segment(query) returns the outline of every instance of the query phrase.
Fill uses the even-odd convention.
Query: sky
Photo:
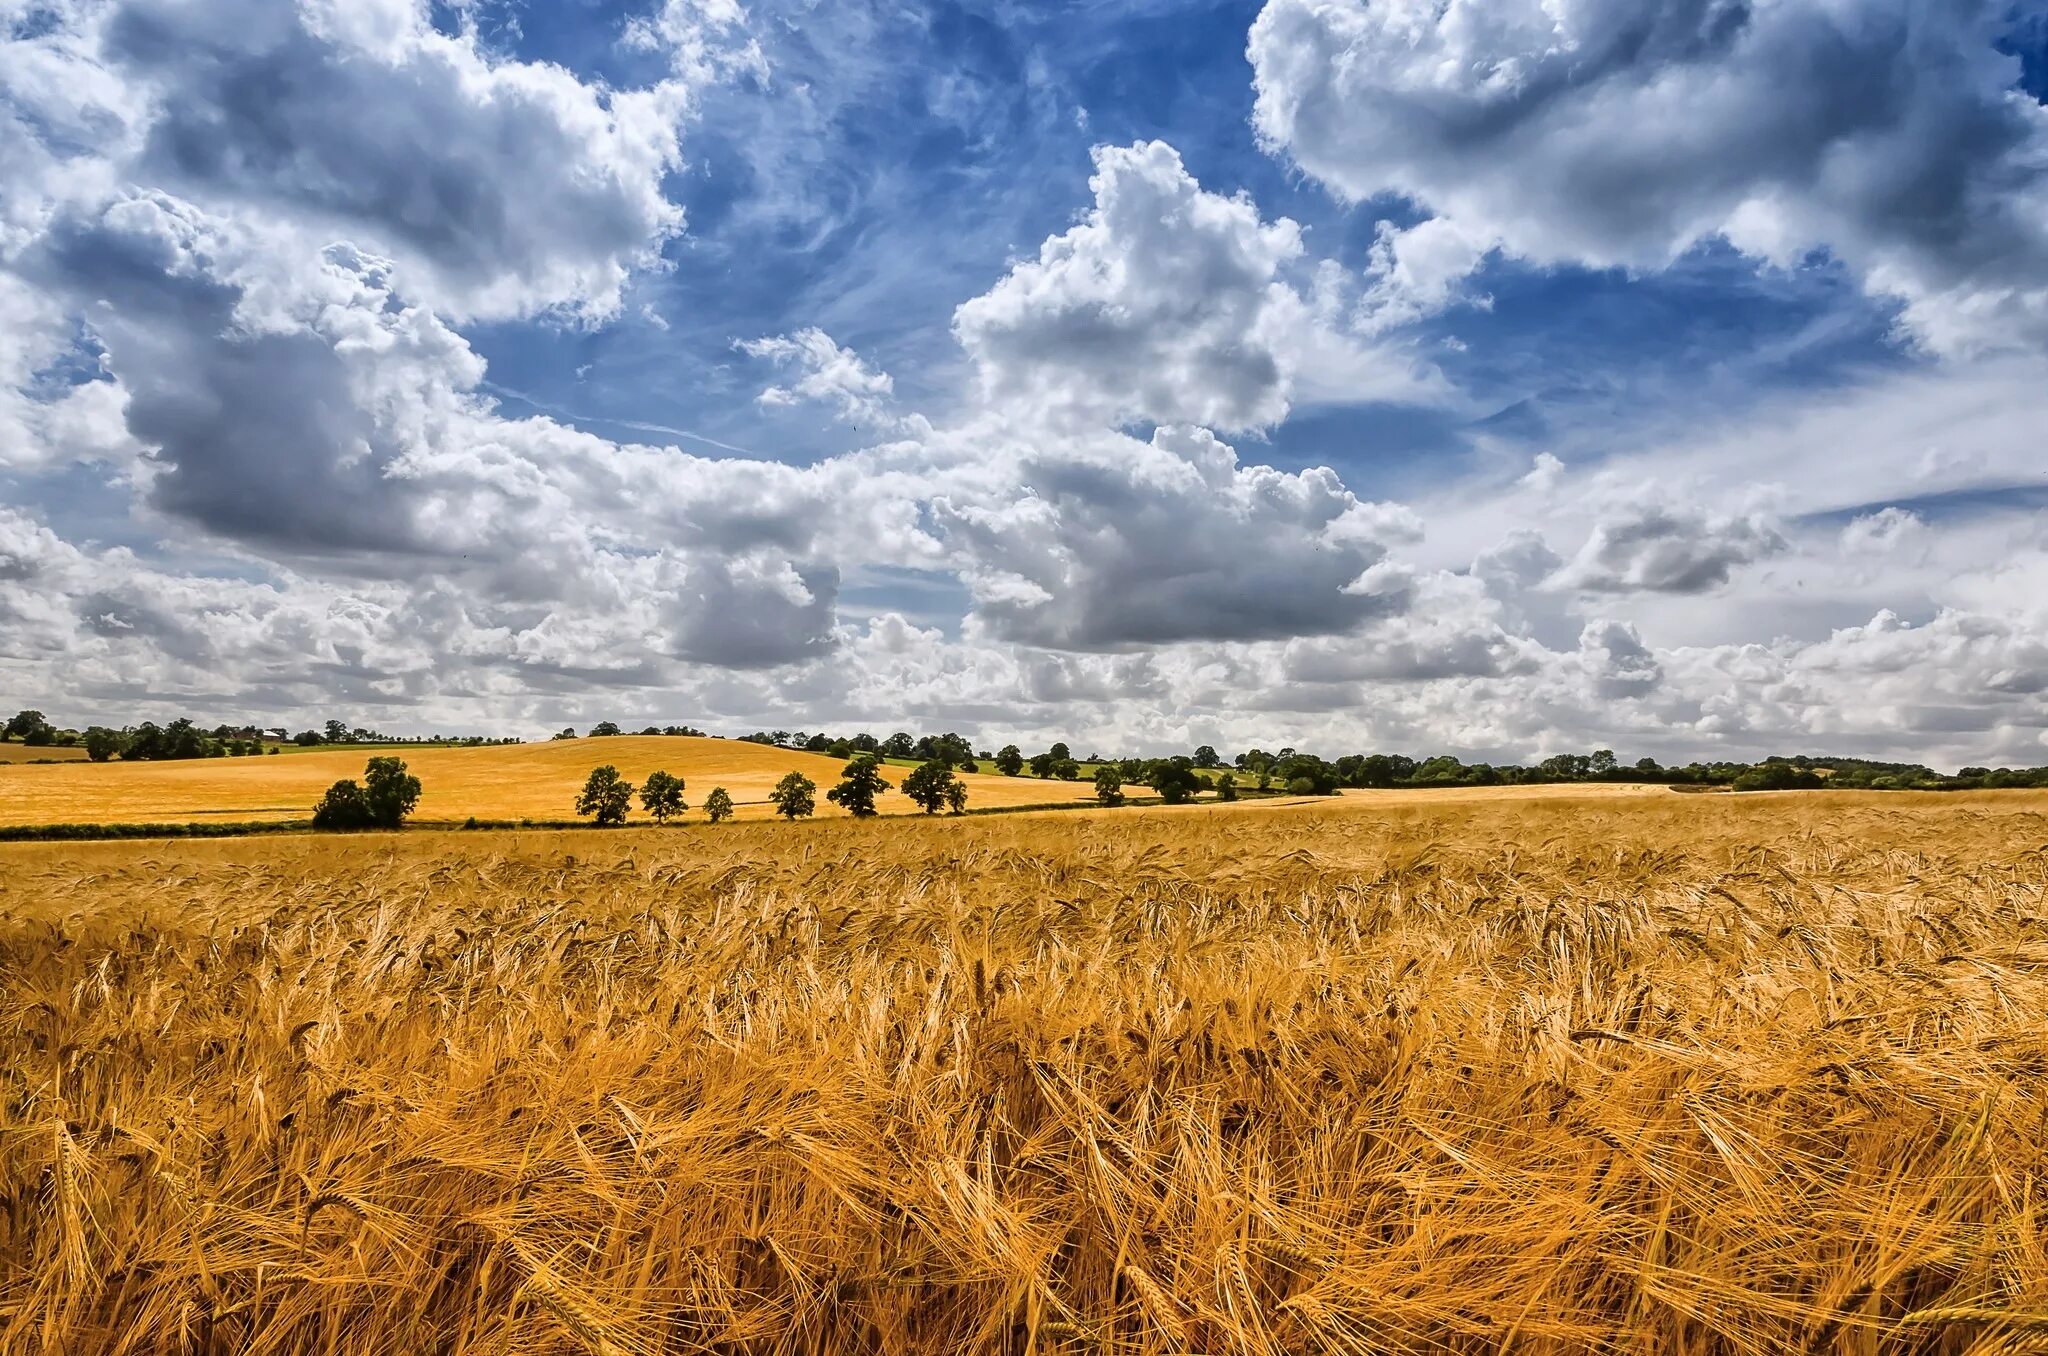
[[[829,0],[0,0],[0,702],[75,724],[167,719],[531,735],[605,719],[714,729],[959,730],[975,740],[1146,753],[1259,745],[1519,760],[1596,747],[1670,760],[1813,752],[1993,766],[2048,762],[2048,0]]]

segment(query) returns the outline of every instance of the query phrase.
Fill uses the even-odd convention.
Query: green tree
[[[89,759],[95,762],[106,762],[120,751],[122,742],[120,733],[106,727],[92,726],[85,732],[83,740]]]
[[[1070,757],[1057,759],[1052,770],[1054,775],[1062,780],[1071,781],[1078,780],[1080,773],[1080,766],[1078,762]]]
[[[769,799],[780,814],[793,821],[814,814],[816,784],[799,772],[793,771],[783,777],[769,795]]]
[[[407,772],[406,763],[395,757],[385,756],[370,759],[366,767],[364,783],[364,794],[373,822],[380,827],[396,828],[414,808],[421,793],[421,781]]]
[[[1213,746],[1203,745],[1194,750],[1193,763],[1199,769],[1213,769],[1220,766],[1221,760],[1217,752]]]
[[[375,821],[367,798],[362,788],[353,779],[342,779],[333,784],[314,808],[312,827],[323,830],[356,830],[371,827]]]
[[[715,787],[706,799],[705,808],[711,822],[716,824],[734,815],[734,806],[730,796],[723,787]]]
[[[608,720],[597,723],[591,730],[591,737],[612,737],[621,735],[621,729],[616,723]]]
[[[658,824],[666,824],[670,818],[683,814],[688,808],[684,799],[685,781],[661,769],[648,774],[640,793],[643,806]]]
[[[1120,769],[1115,764],[1105,764],[1097,769],[1094,779],[1097,798],[1104,806],[1118,806],[1124,804],[1123,779]]]
[[[995,756],[994,765],[1001,774],[1008,777],[1015,777],[1023,770],[1024,762],[1021,752],[1015,744],[1005,745]]]
[[[934,758],[924,763],[910,773],[902,784],[902,791],[927,814],[934,814],[947,803],[952,788],[961,785],[944,758]]]
[[[968,798],[968,791],[964,782],[956,778],[947,787],[946,798],[950,813],[957,816],[964,814]]]
[[[576,802],[576,814],[593,817],[596,826],[607,827],[623,824],[628,816],[635,788],[621,776],[614,765],[601,765],[591,772]]]
[[[329,719],[324,726],[324,741],[330,743],[345,743],[350,742],[350,732],[345,723],[337,719]]]
[[[6,722],[4,728],[0,728],[0,740],[12,739],[17,736],[25,737],[32,731],[47,727],[48,723],[43,713],[37,710],[22,710]]]
[[[1055,761],[1069,760],[1072,756],[1068,745],[1063,742],[1054,742],[1049,751]]]
[[[1239,799],[1237,784],[1234,774],[1225,771],[1216,781],[1215,786],[1218,800],[1225,802],[1235,802]]]
[[[1203,788],[1204,783],[1184,758],[1160,761],[1152,768],[1149,781],[1165,803],[1172,805],[1187,803]]]
[[[875,755],[862,753],[849,760],[843,770],[843,780],[828,792],[828,798],[856,817],[870,817],[876,815],[875,798],[891,787],[879,774],[879,761]]]

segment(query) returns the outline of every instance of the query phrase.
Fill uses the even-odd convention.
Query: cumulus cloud
[[[681,161],[677,125],[689,92],[680,81],[620,92],[583,82],[559,66],[487,57],[472,36],[436,32],[422,4],[269,3],[264,0],[198,5],[172,0],[122,0],[112,5],[56,7],[50,32],[10,45],[9,68],[65,57],[74,77],[138,91],[140,105],[122,109],[120,136],[92,139],[109,154],[96,172],[260,219],[262,230],[311,251],[341,238],[397,262],[400,285],[413,297],[455,319],[518,316],[552,308],[591,318],[615,314],[629,274],[655,260],[662,242],[681,228],[683,214],[663,195],[661,178]]]
[[[1202,428],[1159,428],[1148,443],[1119,435],[1101,435],[1054,455],[1028,454],[1019,469],[1025,488],[1014,499],[968,503],[941,497],[932,508],[944,537],[965,555],[962,571],[974,598],[977,617],[1003,638],[1068,649],[1107,649],[1199,639],[1249,639],[1330,633],[1405,607],[1407,587],[1398,572],[1386,570],[1388,539],[1411,531],[1411,520],[1361,502],[1326,468],[1293,473],[1240,464],[1233,448]]]
[[[1759,4],[1746,0],[1512,0],[1491,4],[1402,0],[1268,0],[1250,35],[1260,136],[1349,199],[1400,193],[1447,223],[1458,244],[1453,266],[1496,246],[1536,261],[1657,269],[1703,239],[1720,236],[1758,257],[1786,265],[1821,247],[1847,263],[1872,293],[1899,299],[1915,337],[1941,351],[2048,337],[2048,109],[2017,88],[2020,63],[1997,48],[2012,7],[1990,0],[1928,6],[1913,0]],[[1441,297],[1440,280],[1415,290]]]
[[[1926,524],[1916,513],[1893,505],[1871,514],[1858,515],[1842,528],[1840,540],[1843,551],[1853,555],[1888,555],[1910,546],[1926,533]]]
[[[822,330],[812,327],[786,335],[735,342],[738,350],[796,372],[799,378],[790,386],[770,385],[756,397],[765,406],[791,405],[803,400],[819,401],[834,406],[841,417],[860,426],[892,423],[888,410],[895,389],[890,374],[874,369],[852,351],[841,346]]]
[[[1786,541],[1764,514],[1710,515],[1645,500],[1619,505],[1597,521],[1579,551],[1546,581],[1552,587],[1606,593],[1645,593],[1698,594],[1725,585],[1738,568],[1784,550]]]
[[[1209,193],[1188,173],[1174,147],[1158,141],[1094,149],[1093,207],[1075,227],[1045,241],[1036,258],[1017,263],[993,289],[958,308],[954,331],[976,364],[986,396],[1046,416],[1119,424],[1141,420],[1243,431],[1282,420],[1306,380],[1327,394],[1340,389],[1352,399],[1427,393],[1429,384],[1396,355],[1367,349],[1337,330],[1315,304],[1312,278],[1305,289],[1293,281],[1305,254],[1301,227],[1287,218],[1266,222],[1250,198]]]

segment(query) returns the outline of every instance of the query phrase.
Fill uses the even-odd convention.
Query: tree
[[[93,726],[85,732],[83,741],[90,761],[105,762],[120,751],[122,741],[119,732],[105,727]]]
[[[915,755],[915,741],[911,735],[906,732],[896,732],[880,745],[879,751],[882,756],[893,758],[908,758]]]
[[[1078,762],[1070,757],[1057,759],[1052,770],[1054,775],[1062,780],[1071,781],[1078,780],[1080,773],[1080,766]]]
[[[875,797],[886,792],[890,786],[879,774],[879,761],[875,755],[863,753],[852,758],[843,768],[843,780],[828,793],[828,798],[856,817],[870,817],[876,814]]]
[[[575,804],[576,814],[592,817],[599,828],[624,824],[630,810],[634,787],[622,778],[614,765],[601,765],[591,772]]]
[[[1042,779],[1051,777],[1059,760],[1050,752],[1032,756],[1028,763],[1033,776]]]
[[[333,784],[314,808],[313,828],[325,830],[356,830],[370,827],[375,821],[367,798],[362,788],[353,779],[342,779]]]
[[[1071,752],[1067,744],[1063,742],[1055,742],[1049,751],[1054,761],[1062,761],[1071,759]]]
[[[1164,802],[1170,805],[1182,804],[1192,800],[1204,786],[1203,780],[1197,776],[1191,765],[1184,759],[1163,760],[1153,766],[1149,780]]]
[[[723,787],[715,787],[706,799],[705,808],[711,822],[715,824],[731,817],[734,812],[734,806],[730,796]]]
[[[928,815],[934,814],[947,803],[952,789],[961,785],[944,758],[933,758],[912,771],[902,783],[902,791]]]
[[[578,737],[574,727],[567,727],[550,737],[554,740],[572,740]]]
[[[421,793],[421,783],[417,777],[408,774],[405,762],[395,757],[385,756],[370,759],[366,767],[364,782],[364,795],[373,823],[381,827],[396,828],[413,809]]]
[[[649,774],[640,791],[642,804],[657,824],[665,825],[669,819],[687,811],[688,807],[684,800],[685,781],[662,770],[658,770]]]
[[[337,719],[329,719],[324,726],[324,738],[327,743],[343,743],[350,742],[350,735],[349,730],[345,723]]]
[[[1218,800],[1224,802],[1235,802],[1239,799],[1236,779],[1233,773],[1225,772],[1216,780],[1215,786]]]
[[[1213,769],[1220,766],[1221,760],[1213,746],[1201,745],[1194,751],[1193,762],[1197,769]]]
[[[816,785],[801,773],[793,771],[784,776],[769,795],[769,799],[780,814],[793,821],[814,814]]]
[[[31,731],[46,727],[48,723],[43,713],[37,710],[22,710],[6,722],[4,728],[0,728],[0,740],[5,740],[20,736],[26,737]]]
[[[614,722],[608,720],[597,723],[590,732],[591,737],[614,737],[621,735],[621,728]]]
[[[994,765],[1003,776],[1012,777],[1019,775],[1024,766],[1024,760],[1018,747],[1012,743],[1004,746],[995,756]]]
[[[1120,769],[1114,764],[1106,764],[1098,768],[1094,778],[1097,798],[1104,806],[1119,806],[1124,803],[1123,778]]]
[[[964,814],[968,796],[968,791],[965,783],[956,778],[947,787],[946,798],[950,813],[957,816]]]
[[[312,747],[323,743],[321,734],[312,730],[304,730],[293,737],[293,743],[300,747]]]

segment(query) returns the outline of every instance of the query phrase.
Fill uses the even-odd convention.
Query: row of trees
[[[573,807],[579,816],[590,818],[599,828],[623,825],[631,812],[636,787],[622,776],[614,765],[604,765],[592,769]],[[643,808],[659,826],[679,818],[690,809],[684,797],[686,782],[662,769],[651,773],[637,790]],[[706,799],[705,810],[711,822],[720,823],[734,814],[734,803],[724,787],[714,787]]]
[[[287,738],[283,729],[223,723],[208,729],[185,717],[161,725],[147,721],[117,729],[96,724],[80,731],[57,728],[39,710],[22,710],[0,727],[0,740],[20,739],[29,747],[83,747],[91,761],[154,761],[275,754]],[[519,743],[514,739],[385,736],[368,728],[351,728],[338,720],[329,720],[321,730],[306,730],[288,738],[296,746],[453,744],[476,746]]]

